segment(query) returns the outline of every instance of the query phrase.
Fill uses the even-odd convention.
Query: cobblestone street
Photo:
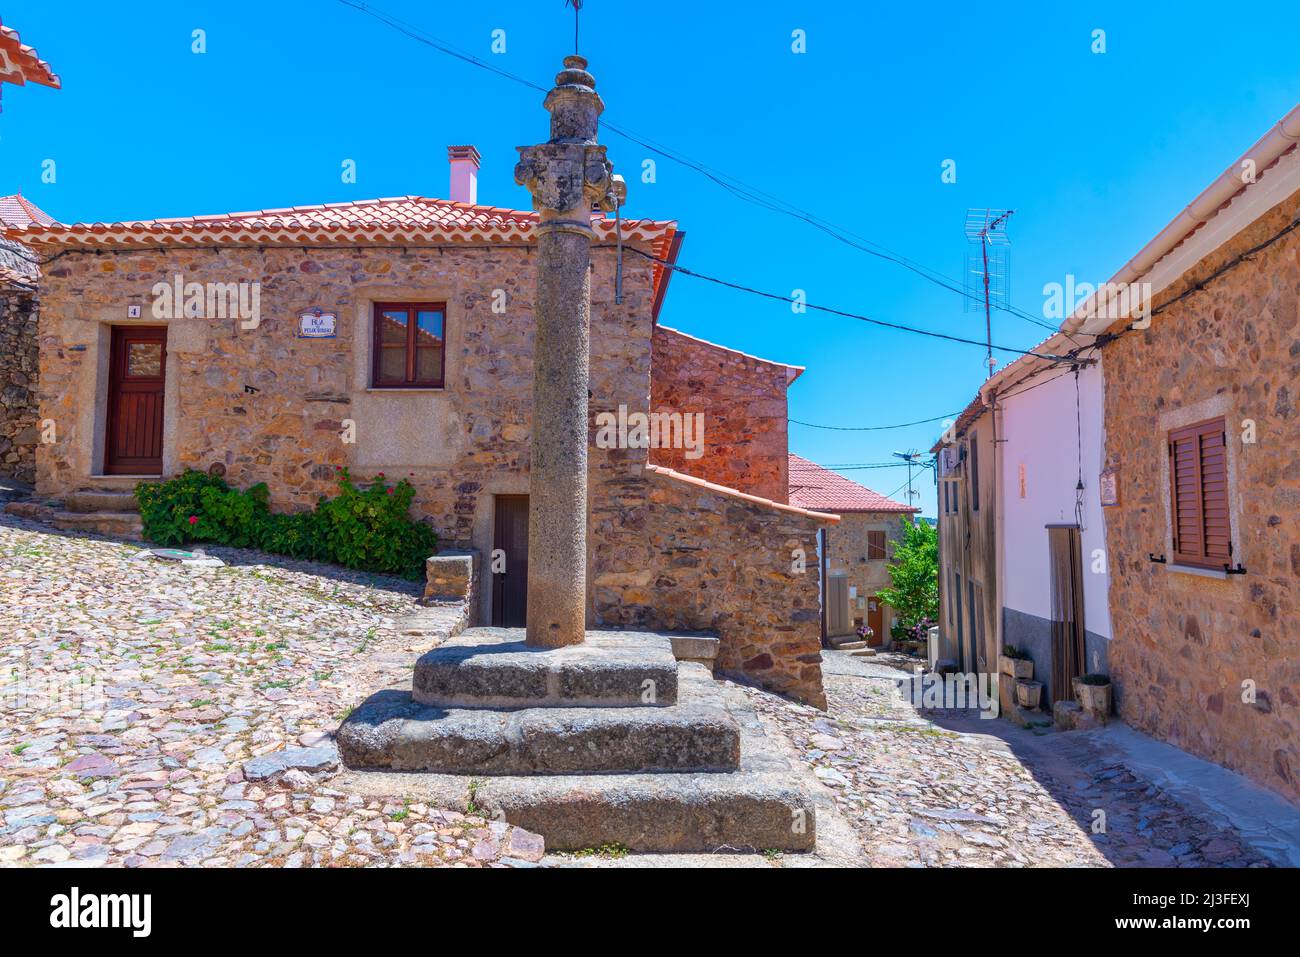
[[[542,859],[541,838],[522,830],[423,805],[359,798],[330,789],[334,763],[328,734],[350,708],[378,687],[403,681],[415,657],[449,629],[455,613],[428,611],[422,635],[402,627],[419,591],[410,583],[232,550],[212,550],[228,564],[204,569],[138,558],[139,547],[66,535],[5,515],[0,521],[0,654],[4,716],[0,729],[0,865],[314,865],[531,865]],[[838,652],[827,654],[829,714],[746,688],[764,721],[784,734],[853,826],[867,859],[876,866],[1253,865],[1264,862],[1235,832],[1204,820],[1073,735],[1036,735],[1002,722],[951,714],[920,715],[895,691],[902,660],[853,658]],[[283,748],[304,749],[292,770],[274,764]],[[1094,809],[1107,812],[1106,834],[1089,833]]]
[[[751,690],[759,712],[779,726],[820,780],[833,790],[835,803],[855,827],[865,853],[873,866],[1266,866],[1266,859],[1246,846],[1237,832],[1208,821],[1135,775],[1112,755],[1092,752],[1084,732],[1035,734],[1003,720],[982,720],[976,712],[919,712],[897,691],[897,681],[913,664],[899,655],[857,658],[842,652],[825,653],[828,714]],[[1096,810],[1104,812],[1105,833],[1091,833]]]

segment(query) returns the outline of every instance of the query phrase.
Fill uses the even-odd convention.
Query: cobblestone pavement
[[[819,779],[834,792],[836,805],[855,826],[865,853],[873,866],[1267,866],[1267,860],[1247,846],[1234,830],[1216,825],[1132,773],[1116,756],[1093,746],[1085,732],[1035,734],[1003,720],[981,720],[976,712],[919,711],[897,691],[897,681],[912,664],[899,656],[856,658],[841,652],[827,652],[825,670],[829,709],[826,714],[749,688],[760,714],[780,727]],[[1094,820],[1104,821],[1104,833],[1093,833]]]
[[[443,809],[341,793],[329,787],[336,757],[327,736],[351,706],[379,688],[405,682],[415,657],[450,629],[455,611],[426,611],[423,634],[403,626],[419,591],[413,583],[236,550],[211,549],[228,564],[204,569],[138,558],[140,547],[59,533],[5,514],[0,519],[0,865],[128,865],[344,866],[377,865],[531,866],[543,858],[542,840],[524,830]],[[865,858],[877,866],[972,865],[1006,866],[1255,865],[1263,862],[1232,829],[1209,822],[1137,776],[1083,733],[1038,736],[1008,724],[955,713],[919,713],[895,691],[901,660],[856,658],[835,651],[825,656],[830,711],[823,713],[747,687],[763,720],[783,732],[855,829]],[[546,858],[545,862],[639,867],[640,858]],[[286,748],[299,749],[295,767],[276,765]],[[1092,834],[1093,814],[1106,812],[1106,834]]]
[[[317,866],[383,864],[524,865],[542,858],[541,838],[520,829],[439,809],[346,795],[330,790],[327,730],[336,727],[346,708],[386,683],[401,682],[420,649],[399,624],[414,608],[415,584],[235,550],[211,549],[229,564],[207,569],[133,558],[141,549],[104,540],[67,536],[0,514],[0,864]],[[306,747],[319,772],[295,768],[258,780],[245,780],[244,762],[290,747]]]

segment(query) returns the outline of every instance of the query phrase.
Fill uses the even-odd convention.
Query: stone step
[[[848,651],[854,651],[868,648],[868,643],[865,641],[843,641],[834,645],[835,650]]]
[[[413,700],[421,705],[444,708],[515,708],[560,707],[572,708],[670,706],[677,702],[677,668],[670,635],[650,632],[590,631],[583,644],[554,649],[540,649],[525,645],[523,629],[471,628],[417,659],[413,679]]]
[[[788,852],[811,851],[816,844],[816,805],[779,742],[770,737],[742,689],[713,681],[705,666],[682,663],[679,689],[685,705],[704,704],[726,712],[740,730],[740,767],[730,772],[481,776],[349,769],[331,781],[332,788],[370,798],[402,799],[462,810],[513,824],[543,835],[549,850],[577,850],[615,844],[646,853],[780,850]],[[660,710],[639,709],[638,714],[660,714]]]
[[[115,513],[138,512],[138,505],[133,491],[102,491],[84,490],[66,494],[64,498],[64,508],[68,511],[82,513],[105,512]]]
[[[107,537],[138,541],[143,540],[142,525],[139,514],[131,512],[93,512],[87,513],[67,511],[54,511],[49,522],[60,530],[99,534]]]
[[[352,713],[339,730],[337,740],[344,763],[351,768],[481,775],[538,775],[652,772],[723,772],[738,768],[740,755],[739,730],[723,709],[686,703],[664,708],[575,708],[543,707],[518,710],[446,709],[418,705],[407,692],[392,690],[376,693]]]

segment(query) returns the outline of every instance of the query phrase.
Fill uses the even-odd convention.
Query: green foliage
[[[415,489],[405,480],[389,485],[380,473],[367,489],[354,484],[345,468],[339,470],[339,495],[321,498],[313,512],[272,513],[269,508],[269,490],[264,482],[242,491],[229,487],[222,479],[192,469],[170,482],[137,485],[136,492],[146,539],[166,547],[198,542],[253,548],[297,558],[331,562],[354,568],[417,579],[423,574],[424,560],[436,550],[437,536],[431,527],[408,516]]]
[[[880,591],[880,597],[896,611],[896,624],[901,623],[902,629],[913,629],[929,620],[937,619],[939,611],[938,578],[938,551],[937,530],[927,522],[914,522],[903,519],[903,536],[894,545],[892,563],[888,566],[892,587]]]
[[[1104,686],[1110,684],[1109,676],[1098,673],[1090,673],[1082,676],[1080,680],[1083,684],[1093,686]]]
[[[1008,658],[1019,660],[1028,660],[1032,657],[1028,652],[1013,645],[1006,645],[1003,650],[1003,655]]]

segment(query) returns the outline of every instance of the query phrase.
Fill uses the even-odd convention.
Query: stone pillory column
[[[539,217],[531,453],[526,640],[528,646],[557,647],[582,643],[585,632],[590,281],[589,277],[592,208],[607,211],[615,208],[615,180],[603,146],[597,145],[598,121],[604,106],[584,58],[570,55],[543,105],[551,114],[551,139],[543,144],[521,148],[515,180],[529,189]]]

